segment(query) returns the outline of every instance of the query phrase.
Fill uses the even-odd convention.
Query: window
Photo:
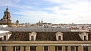
[[[84,36],[84,40],[86,40],[86,36]]]
[[[83,51],[88,51],[88,46],[83,46]]]
[[[7,47],[6,46],[2,46],[2,51],[7,51]]]
[[[62,51],[62,46],[55,46],[55,51]]]
[[[34,41],[34,36],[31,36],[31,41]]]
[[[61,40],[61,36],[58,36],[58,40]]]
[[[33,33],[29,33],[29,40],[34,41],[36,40],[36,37],[37,33],[35,32],[31,32]]]
[[[65,46],[65,51],[68,51],[68,46]]]
[[[22,46],[24,47],[24,51],[26,51],[26,46]]]
[[[88,41],[88,33],[84,32],[80,34],[79,35],[81,39],[86,41],[87,39]]]
[[[71,46],[71,51],[75,51],[75,46]]]
[[[57,32],[56,35],[56,40],[63,40],[63,33],[61,32]]]
[[[6,40],[6,36],[4,36],[4,40]]]
[[[48,51],[48,46],[44,46],[44,51]]]
[[[2,37],[1,36],[0,41],[2,41]]]
[[[13,49],[13,51],[20,51],[20,46],[14,46]]]
[[[13,51],[15,51],[15,46],[13,46]]]
[[[78,51],[78,46],[76,46],[76,51]]]
[[[36,51],[36,46],[30,46],[30,51]]]
[[[16,51],[20,51],[20,46],[16,46]]]

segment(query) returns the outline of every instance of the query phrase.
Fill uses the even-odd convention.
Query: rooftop
[[[52,27],[47,27],[39,26],[35,27],[33,26],[31,27],[23,27],[25,28],[17,27],[1,27],[0,30],[12,31],[17,32],[33,32],[31,31],[40,32],[70,32],[70,29],[66,28],[62,28]]]

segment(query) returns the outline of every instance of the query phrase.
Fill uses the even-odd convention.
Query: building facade
[[[2,28],[3,30],[9,30],[9,31],[8,33],[4,33],[0,39],[1,40],[0,43],[0,51],[90,51],[91,49],[91,33],[89,32],[73,32],[69,30],[71,29],[63,28],[65,29],[59,28],[61,29],[56,28],[52,28],[52,31],[51,28],[42,28],[44,27],[40,28],[40,27],[35,28],[31,27],[33,28],[29,27],[31,28],[12,28],[12,29],[10,28],[6,29],[8,28],[4,29]],[[21,31],[18,31],[19,30]]]

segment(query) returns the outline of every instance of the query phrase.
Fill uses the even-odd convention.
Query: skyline
[[[89,0],[73,0],[75,1],[69,0],[38,0],[40,1],[36,0],[25,0],[27,1],[21,0],[12,0],[14,1],[10,0],[6,1],[8,0],[1,0],[0,3],[0,19],[3,17],[4,13],[3,13],[7,7],[8,5],[9,11],[11,14],[11,18],[14,23],[17,19],[18,21],[19,19],[20,23],[27,23],[25,22],[29,23],[27,22],[31,23],[35,23],[39,21],[39,20],[43,20],[44,22],[55,23],[63,23],[67,24],[71,23],[75,23],[80,24],[78,23],[85,24],[91,24],[91,1]]]

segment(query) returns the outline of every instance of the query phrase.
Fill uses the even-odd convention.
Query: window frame
[[[36,51],[36,46],[30,46],[30,51],[33,50],[31,51]],[[32,49],[31,50],[31,48],[32,48]]]
[[[44,46],[43,49],[43,51],[49,51],[49,47],[48,46]],[[47,50],[45,50],[45,47],[47,47]]]
[[[62,46],[55,46],[55,51],[62,51]]]
[[[62,36],[58,36],[58,40],[62,40]]]
[[[88,46],[83,46],[83,51],[88,51]]]
[[[17,46],[13,46],[13,51],[21,51],[21,46]],[[19,49],[16,48],[18,47]]]
[[[7,51],[7,46],[2,46],[2,50],[1,48],[2,51]]]
[[[75,46],[71,46],[71,51],[75,51]]]
[[[34,36],[31,36],[31,41],[34,41]]]
[[[65,51],[68,51],[68,46],[65,46]]]
[[[88,37],[84,36],[84,40],[86,41],[87,39],[86,38]]]

